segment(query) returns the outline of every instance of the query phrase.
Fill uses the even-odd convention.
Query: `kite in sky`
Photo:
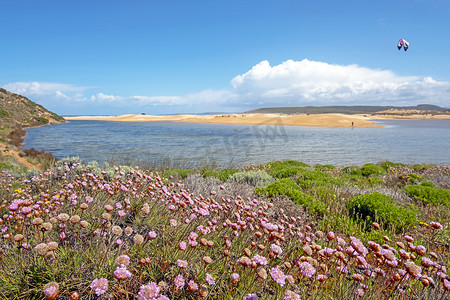
[[[397,45],[399,51],[402,47],[403,47],[406,52],[409,46],[409,43],[405,40],[404,39],[400,39]]]

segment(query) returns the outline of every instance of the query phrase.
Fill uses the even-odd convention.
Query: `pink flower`
[[[301,299],[300,295],[299,295],[294,292],[290,290],[287,290],[285,293],[285,295],[284,300],[299,300]]]
[[[170,222],[170,226],[174,226],[173,227],[177,226],[177,221],[175,219],[171,219]]]
[[[160,287],[154,282],[151,282],[146,285],[142,285],[138,294],[139,300],[151,300],[156,299],[160,291]]]
[[[285,284],[286,277],[285,275],[279,267],[278,267],[271,268],[270,273],[270,274],[273,280],[279,284],[280,286],[284,286]]]
[[[118,268],[114,271],[114,277],[118,280],[124,280],[132,276],[131,272],[126,269],[126,266],[122,265],[120,267],[116,267]]]
[[[205,279],[208,284],[211,285],[215,285],[215,280],[211,274],[207,273],[206,274],[206,279]]]
[[[257,300],[258,298],[256,294],[249,294],[242,299],[244,300]]]
[[[304,262],[300,264],[299,267],[302,274],[303,275],[310,278],[314,275],[316,271],[314,267],[308,262]]]
[[[281,255],[283,251],[282,251],[281,247],[275,244],[272,244],[270,247],[271,251],[276,255]]]
[[[156,236],[156,232],[152,231],[151,230],[148,234],[148,238],[152,240],[156,238],[157,234]]]
[[[183,288],[185,284],[185,280],[182,275],[177,275],[174,279],[174,283],[177,288]]]
[[[87,197],[85,199],[87,203],[92,203],[93,201],[93,197],[89,196],[85,196]]]
[[[188,283],[188,289],[192,292],[196,291],[197,289],[198,291],[198,284],[197,284],[192,280],[191,279]]]
[[[91,283],[90,288],[94,290],[94,293],[98,296],[99,296],[105,293],[108,289],[108,280],[105,278],[101,278],[99,279],[93,279],[95,280]]]
[[[186,268],[188,264],[187,261],[181,260],[177,260],[177,263],[178,267],[182,268]]]
[[[233,284],[236,284],[238,281],[240,276],[238,276],[240,275],[236,273],[232,273],[231,276],[231,280]]]
[[[253,261],[257,264],[262,266],[267,265],[268,262],[266,258],[257,254],[253,257]]]
[[[180,241],[179,248],[180,250],[185,251],[186,249],[187,244],[185,243],[187,242],[183,241],[181,243]]]
[[[118,213],[119,217],[123,217],[127,214],[126,213],[124,210],[120,210],[116,213]]]

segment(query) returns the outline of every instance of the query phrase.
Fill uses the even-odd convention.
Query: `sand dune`
[[[65,117],[66,120],[92,120],[109,121],[132,122],[155,121],[169,121],[184,122],[205,123],[228,124],[265,125],[305,126],[324,127],[384,127],[374,123],[373,120],[400,119],[442,118],[450,119],[450,115],[409,115],[405,116],[399,115],[360,115],[338,114],[331,113],[329,114],[300,114],[296,115],[278,114],[240,114],[218,115],[164,115],[164,116],[132,114],[113,116],[89,116]]]

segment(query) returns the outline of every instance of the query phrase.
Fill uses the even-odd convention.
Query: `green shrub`
[[[309,188],[313,186],[339,185],[342,185],[342,181],[339,179],[335,178],[328,174],[320,171],[305,170],[297,175],[299,175],[298,183],[301,187],[305,188]]]
[[[399,233],[405,226],[409,226],[417,222],[416,210],[414,206],[406,208],[396,205],[391,197],[375,192],[373,193],[353,197],[348,204],[347,207],[349,214],[353,219],[358,219],[362,222],[365,222],[366,228],[370,228],[370,224],[375,221],[385,225],[383,226],[392,226]]]
[[[182,177],[180,178],[184,179],[189,175],[194,173],[194,171],[193,170],[175,169],[169,169],[164,172],[163,177],[168,178],[171,176],[178,177]]]
[[[400,163],[394,163],[389,161],[385,161],[387,162],[384,162],[380,165],[383,169],[387,171],[389,168],[393,168],[401,166],[405,166],[404,164]]]
[[[265,166],[268,167],[268,173],[272,176],[278,178],[288,178],[293,176],[304,170],[305,167],[308,167],[308,165],[302,162],[300,162],[292,160],[289,160],[285,161],[280,161],[269,163]]]
[[[286,178],[284,178],[270,184],[264,188],[256,188],[255,191],[258,194],[263,194],[268,196],[283,195],[288,197],[292,200],[297,204],[301,205],[309,209],[311,213],[325,214],[326,208],[325,204],[320,201],[316,200],[315,198],[300,191],[300,187],[296,184],[294,180]]]
[[[267,186],[274,181],[273,177],[270,176],[267,172],[260,170],[256,171],[250,171],[238,172],[232,175],[230,178],[231,181],[242,183],[246,183],[252,185],[252,186],[265,187]]]
[[[370,176],[371,175],[378,175],[383,174],[386,172],[384,168],[380,166],[370,163],[366,163],[361,169],[361,174],[366,177]]]
[[[314,168],[319,171],[327,171],[335,169],[335,166],[328,164],[324,164],[326,165],[315,165]]]
[[[349,166],[342,169],[343,173],[346,173],[352,175],[362,176],[362,172],[361,169],[356,166]]]
[[[425,181],[421,183],[422,186],[426,186],[434,188],[435,186],[435,184],[433,182],[429,181]]]
[[[437,204],[450,205],[450,190],[446,189],[441,189],[429,186],[423,185],[407,185],[405,188],[406,193],[411,197],[422,201],[429,204]]]
[[[203,173],[203,177],[214,177],[220,180],[221,181],[225,181],[234,174],[238,172],[238,170],[236,169],[225,169],[218,171],[210,170],[206,170],[201,173]]]
[[[40,123],[47,124],[49,123],[49,120],[47,118],[41,117],[34,117],[34,120]]]

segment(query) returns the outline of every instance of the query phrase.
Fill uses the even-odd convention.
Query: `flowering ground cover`
[[[85,165],[73,160],[61,160],[52,169],[42,173],[13,174],[3,171],[0,180],[1,209],[0,282],[0,298],[9,299],[448,299],[450,284],[447,268],[449,263],[449,212],[446,200],[450,173],[450,168],[439,166],[407,166],[389,163],[359,167],[310,166],[292,161],[271,163],[223,172],[210,170],[153,172],[135,167],[100,167],[94,164]],[[418,192],[408,186],[423,186],[434,191],[415,197]],[[432,201],[428,197],[439,197],[442,201]]]

